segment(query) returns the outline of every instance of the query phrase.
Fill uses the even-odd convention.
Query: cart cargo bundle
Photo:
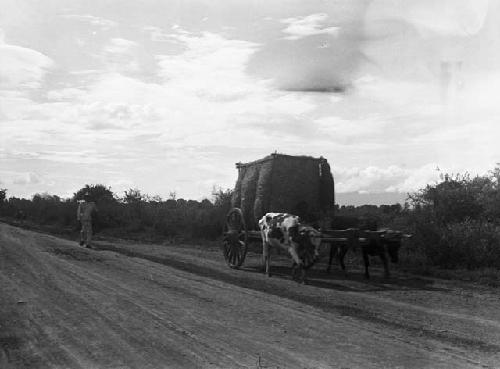
[[[260,218],[267,212],[288,212],[299,216],[304,219],[317,218],[334,206],[334,182],[327,159],[304,156],[294,156],[279,154],[272,154],[262,159],[248,163],[237,163],[238,176],[232,200],[233,207],[240,208],[249,228],[256,229]]]
[[[334,206],[334,182],[330,167],[326,159],[322,157],[318,158],[307,156],[293,156],[274,153],[262,159],[247,163],[237,163],[238,177],[232,199],[233,208],[227,215],[223,249],[226,261],[231,268],[242,266],[246,253],[248,237],[259,238],[258,221],[266,212],[285,212],[295,214],[306,220],[317,220],[325,216]]]

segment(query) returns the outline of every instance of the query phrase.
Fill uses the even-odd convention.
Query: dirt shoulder
[[[226,267],[217,247],[204,245],[146,245],[122,242],[97,242],[97,250],[82,249],[74,242],[1,224],[0,225],[0,366],[4,368],[267,368],[460,368],[495,367],[500,361],[500,319],[498,290],[466,284],[395,273],[391,280],[380,279],[376,269],[370,282],[363,280],[361,271],[354,269],[347,277],[337,272],[328,275],[321,270],[325,265],[318,265],[309,275],[310,285],[300,286],[290,280],[289,259],[273,255],[273,278],[267,278],[259,272],[260,256],[250,252],[242,270],[232,270]]]

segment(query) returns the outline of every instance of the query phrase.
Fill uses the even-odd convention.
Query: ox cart
[[[249,243],[263,241],[258,225],[258,220],[268,212],[279,212],[297,215],[306,222],[314,223],[320,231],[321,243],[330,244],[329,271],[334,256],[338,256],[341,267],[345,269],[343,258],[348,249],[366,245],[373,241],[379,244],[384,237],[390,242],[392,238],[400,238],[400,232],[392,231],[348,229],[332,229],[332,222],[334,207],[334,180],[327,160],[323,157],[293,156],[275,153],[259,160],[247,163],[237,163],[238,177],[232,198],[232,207],[226,216],[223,234],[222,250],[225,261],[230,268],[238,268],[243,265],[247,252]],[[305,249],[301,255],[304,268],[309,268],[318,260],[314,249]]]
[[[249,242],[261,241],[261,234],[258,228],[258,220],[268,212],[278,212],[294,214],[305,220],[324,218],[327,214],[333,211],[334,203],[334,181],[327,160],[321,157],[317,158],[306,156],[293,156],[274,153],[262,159],[247,163],[237,163],[238,177],[232,198],[232,208],[226,217],[223,239],[223,252],[227,265],[232,268],[239,268],[244,262]],[[302,260],[306,268],[312,266],[315,260],[313,253],[306,251],[302,256]]]

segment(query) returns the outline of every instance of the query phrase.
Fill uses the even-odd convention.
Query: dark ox
[[[383,263],[385,276],[389,277],[390,275],[388,259],[393,263],[398,263],[399,259],[399,250],[402,243],[402,239],[412,237],[399,231],[387,230],[374,231],[360,230],[354,228],[341,231],[335,231],[338,237],[339,241],[331,242],[330,255],[327,271],[330,272],[333,257],[336,256],[343,271],[346,270],[344,259],[346,254],[349,249],[354,249],[361,245],[362,254],[365,268],[365,276],[368,280],[370,277],[369,271],[370,257],[379,257]]]
[[[312,255],[315,259],[319,254],[319,247],[321,243],[321,233],[311,227],[305,226],[300,224],[299,217],[288,213],[267,213],[259,220],[259,226],[263,243],[263,262],[266,275],[270,277],[270,247],[287,250],[293,260],[292,277],[301,283],[305,282],[305,265],[304,260],[307,255]],[[298,271],[299,276],[295,277]]]
[[[368,268],[370,264],[369,256],[379,256],[383,264],[385,277],[390,277],[388,261],[388,257],[392,263],[398,263],[399,259],[399,249],[400,249],[403,237],[409,237],[398,231],[386,230],[388,231],[364,232],[364,239],[361,243],[362,252],[365,268],[365,276],[368,280],[370,276]]]
[[[373,231],[377,229],[377,222],[373,219],[365,217],[345,216],[335,216],[331,218],[330,231],[326,231],[325,235],[329,237],[333,237],[336,241],[329,241],[330,247],[329,261],[328,263],[327,272],[330,272],[332,263],[334,257],[337,259],[342,270],[346,273],[346,268],[344,260],[347,253],[350,249],[356,249],[359,244],[360,230]]]

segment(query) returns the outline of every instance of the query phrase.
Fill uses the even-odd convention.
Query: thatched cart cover
[[[317,219],[334,207],[334,182],[329,165],[326,159],[306,156],[293,156],[281,154],[272,154],[262,159],[247,163],[237,163],[238,173],[238,178],[232,200],[232,206],[241,209],[248,228],[257,229],[259,219],[267,212],[287,212],[295,214],[306,220]]]

